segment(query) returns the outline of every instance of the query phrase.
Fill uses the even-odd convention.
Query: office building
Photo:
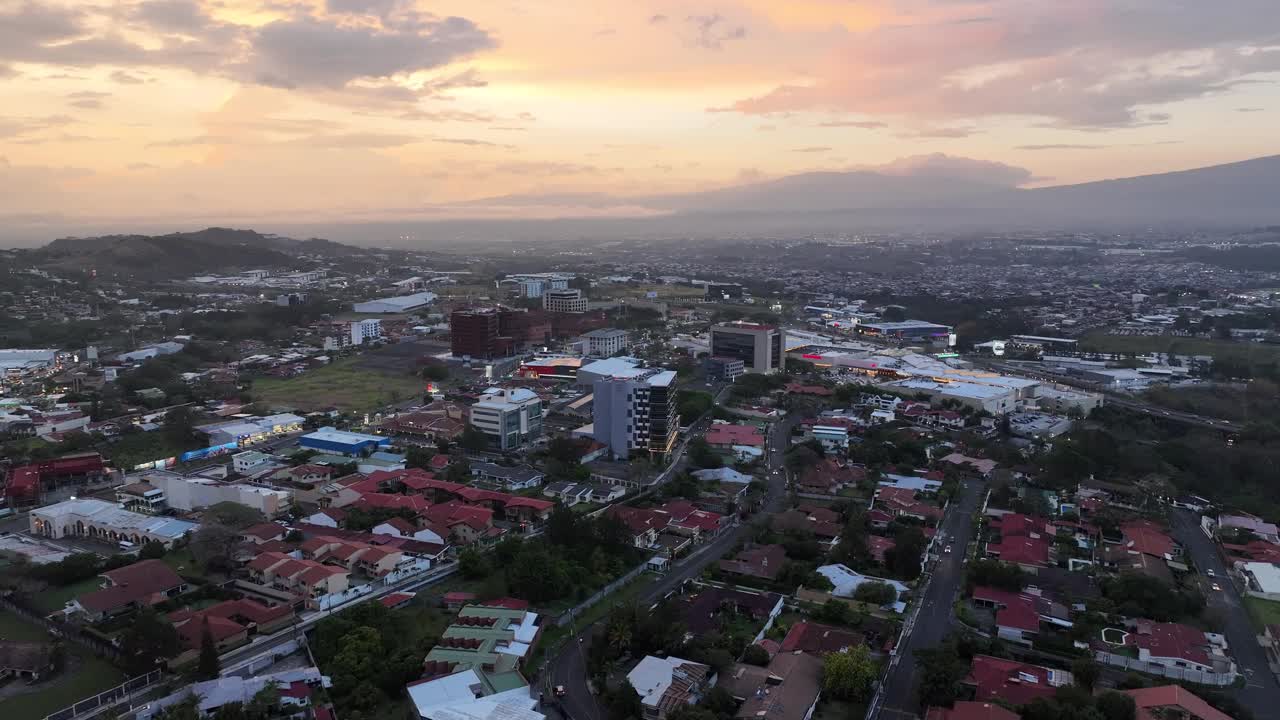
[[[665,456],[675,444],[679,428],[676,407],[675,371],[635,368],[625,369],[620,367],[616,373],[595,379],[593,387],[593,436],[595,440],[607,446],[614,459],[627,459],[634,452],[647,453],[656,457]]]
[[[488,436],[493,447],[504,451],[518,447],[542,434],[543,409],[541,400],[537,394],[525,388],[507,389],[492,388],[484,393],[484,397],[470,408],[471,425]]]
[[[619,329],[597,329],[586,333],[582,336],[585,343],[585,355],[601,357],[610,357],[626,349],[628,342],[628,337],[626,331]]]
[[[782,372],[785,367],[784,340],[784,331],[773,326],[742,322],[731,322],[712,326],[710,332],[711,357],[736,359],[742,361],[745,371],[751,373],[765,373]]]
[[[548,290],[542,294],[544,311],[562,313],[579,313],[586,312],[588,308],[588,300],[582,294],[581,289],[571,288]]]
[[[361,345],[368,342],[382,338],[381,321],[376,319],[366,319],[352,322],[350,327],[351,341],[351,345]]]
[[[717,357],[708,357],[705,362],[706,375],[708,379],[725,382],[732,382],[738,377],[745,373],[745,366],[743,361],[737,358]]]
[[[546,313],[542,311],[517,310],[500,306],[459,309],[450,315],[451,351],[454,357],[470,359],[490,359],[507,357],[531,347],[548,343],[551,335],[551,323]]]

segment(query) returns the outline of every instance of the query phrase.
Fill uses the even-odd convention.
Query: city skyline
[[[289,3],[197,2],[58,3],[5,0],[0,8],[0,218],[57,218],[70,222],[261,221],[645,214],[647,208],[582,203],[581,192],[623,197],[692,192],[809,172],[869,169],[905,174],[944,155],[970,180],[1007,187],[1035,187],[1193,168],[1272,154],[1280,10],[1265,0],[1237,1],[1230,14],[1198,2],[1068,3],[948,0],[657,2],[565,2],[423,3],[410,0],[335,0]],[[485,199],[537,195],[509,205]]]

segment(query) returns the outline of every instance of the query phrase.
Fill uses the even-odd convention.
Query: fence
[[[1233,670],[1226,673],[1214,673],[1186,668],[1170,667],[1154,663],[1146,662],[1124,655],[1118,655],[1102,651],[1096,651],[1095,656],[1096,661],[1109,665],[1148,674],[1205,685],[1223,687],[1232,685],[1240,675]]]
[[[578,615],[598,602],[602,599],[631,581],[647,569],[647,563],[643,563],[604,587],[578,605],[568,610],[555,619],[555,624],[560,626],[567,625]]]
[[[112,705],[150,687],[162,679],[163,672],[156,670],[128,680],[120,685],[93,696],[80,701],[71,706],[47,715],[44,720],[69,720],[98,709]]]
[[[253,657],[243,664],[234,666],[221,672],[222,677],[237,676],[244,678],[248,678],[257,674],[262,670],[276,663],[278,659],[291,654],[298,650],[304,644],[299,640],[292,640],[273,648],[267,653]]]

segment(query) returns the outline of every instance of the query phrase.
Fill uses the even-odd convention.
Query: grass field
[[[126,678],[119,670],[80,647],[69,643],[67,647],[68,654],[67,669],[48,681],[34,687],[32,692],[10,695],[6,693],[17,689],[9,687],[0,702],[4,717],[37,719],[69,706],[89,696],[115,686]],[[0,612],[0,635],[11,640],[40,641],[48,638],[41,629],[7,612]]]
[[[1258,362],[1280,357],[1280,346],[1222,340],[1165,336],[1144,336],[1110,335],[1103,332],[1094,332],[1081,337],[1080,349],[1088,351],[1144,354],[1152,352],[1171,352],[1177,356],[1208,355],[1222,359],[1234,359]]]
[[[1257,629],[1261,632],[1267,624],[1280,624],[1280,603],[1249,596],[1245,596],[1243,600]]]
[[[333,406],[343,411],[362,412],[378,409],[384,405],[415,396],[423,392],[423,381],[408,374],[392,374],[359,367],[357,358],[338,360],[330,365],[311,370],[292,378],[261,378],[254,381],[253,392],[254,398],[275,408],[313,411]]]
[[[99,589],[104,581],[99,577],[94,577],[83,581],[62,587],[51,587],[38,593],[32,600],[33,604],[41,611],[47,614],[62,610],[66,602],[80,595]]]

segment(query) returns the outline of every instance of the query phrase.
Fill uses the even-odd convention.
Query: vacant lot
[[[422,380],[407,373],[393,373],[362,367],[357,358],[338,360],[330,365],[306,372],[291,379],[261,378],[254,381],[253,390],[254,398],[274,408],[312,411],[333,407],[344,411],[365,412],[418,395],[423,391],[424,385]]]
[[[1264,599],[1246,596],[1243,600],[1257,629],[1261,632],[1268,624],[1280,624],[1280,602],[1269,601]]]
[[[62,610],[67,602],[80,595],[100,589],[104,580],[99,577],[93,577],[77,583],[59,587],[52,586],[40,592],[32,599],[35,606],[42,612],[47,614]]]
[[[73,643],[67,643],[66,668],[51,679],[33,686],[27,686],[21,681],[14,681],[4,688],[0,700],[6,718],[40,718],[117,685],[125,679],[119,670]],[[0,636],[23,641],[42,641],[48,638],[41,629],[8,612],[0,612]]]

